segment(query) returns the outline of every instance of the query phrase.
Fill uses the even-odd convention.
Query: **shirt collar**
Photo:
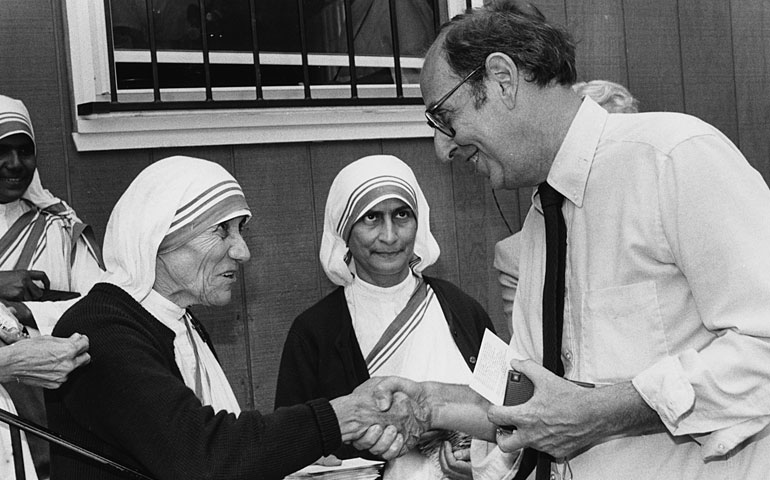
[[[151,290],[149,294],[140,302],[143,307],[164,325],[176,333],[177,335],[186,333],[186,328],[185,324],[181,319],[187,311],[164,297],[155,290]]]
[[[582,206],[587,182],[595,153],[609,113],[590,98],[586,97],[581,105],[553,162],[547,178],[547,182],[578,207]]]

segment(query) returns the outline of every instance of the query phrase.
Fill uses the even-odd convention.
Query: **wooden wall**
[[[80,153],[73,148],[69,84],[64,50],[62,6],[60,0],[3,0],[0,10],[0,93],[23,99],[31,111],[39,142],[39,168],[45,186],[70,202],[101,236],[113,204],[136,173],[156,159],[179,153],[216,160],[232,171],[242,184],[254,214],[247,233],[253,259],[244,269],[239,294],[228,309],[201,309],[237,395],[244,407],[271,411],[277,367],[284,336],[293,318],[332,288],[318,265],[317,256],[325,198],[334,175],[342,166],[362,156],[379,152],[397,155],[413,167],[433,210],[432,228],[442,248],[442,257],[430,272],[457,283],[486,307],[507,339],[495,275],[491,268],[494,243],[507,234],[487,183],[456,166],[444,166],[435,161],[431,139],[260,145]],[[738,144],[751,163],[766,177],[770,179],[770,2],[763,0],[647,0],[643,2],[608,0],[535,0],[548,17],[568,26],[578,41],[578,63],[581,80],[600,78],[625,83],[640,100],[642,110],[682,111],[694,114],[717,126]],[[517,230],[529,204],[529,189],[496,192],[509,223]]]

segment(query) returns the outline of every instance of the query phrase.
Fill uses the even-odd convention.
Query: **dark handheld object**
[[[60,301],[72,299],[80,297],[80,293],[76,292],[64,291],[60,290],[44,289],[42,296],[36,301]]]
[[[506,388],[503,402],[503,406],[513,406],[525,403],[533,396],[535,387],[531,380],[524,374],[515,370],[509,370],[507,378]],[[573,383],[586,388],[594,388],[595,384],[573,380],[568,380]],[[516,430],[515,426],[499,426],[503,430],[511,431]]]
[[[524,374],[515,370],[509,370],[507,377],[507,381],[503,404],[505,406],[510,406],[522,404],[528,401],[533,396],[535,387],[531,380]]]
[[[508,371],[506,386],[503,403],[503,406],[510,406],[519,405],[525,403],[533,396],[535,387],[531,380],[524,374],[513,369]],[[516,426],[511,425],[507,426],[500,426],[501,430],[510,431],[516,430]]]

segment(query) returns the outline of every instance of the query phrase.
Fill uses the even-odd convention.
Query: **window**
[[[472,2],[463,0],[66,0],[70,56],[77,113],[74,137],[78,150],[319,140],[428,136],[433,134],[424,123],[418,80],[424,51],[430,44],[440,23]]]

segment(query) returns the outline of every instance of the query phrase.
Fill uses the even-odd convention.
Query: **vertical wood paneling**
[[[72,188],[72,205],[82,220],[92,226],[99,242],[103,241],[104,232],[112,209],[117,201],[136,175],[150,163],[150,152],[145,150],[127,150],[111,152],[92,152],[75,156],[78,160],[70,163],[70,181]],[[41,169],[41,176],[46,171]]]
[[[683,64],[683,76],[685,111],[702,119],[718,128],[738,144],[735,95],[735,76],[733,60],[732,31],[730,16],[730,3],[722,0],[679,0],[680,39]]]
[[[22,100],[30,112],[36,134],[37,154],[43,185],[57,195],[66,200],[70,201],[66,181],[66,164],[63,160],[66,153],[62,132],[62,101],[59,83],[61,75],[57,68],[58,62],[56,55],[58,38],[54,27],[59,19],[55,17],[49,0],[4,0],[0,6],[0,93]]]
[[[566,0],[540,0],[531,3],[536,6],[546,18],[550,22],[558,24],[566,27],[567,21]]]
[[[621,2],[613,0],[583,0],[578,2],[567,2],[567,26],[572,33],[577,43],[577,66],[579,79],[586,81],[596,79],[610,80],[626,85],[628,80],[626,64],[624,28],[624,20]]]
[[[318,270],[314,246],[315,242],[312,181],[307,145],[271,145],[237,148],[235,152],[235,166],[253,215],[246,232],[246,237],[253,259],[244,267],[251,362],[250,366],[254,391],[254,407],[267,411],[272,411],[276,376],[286,331],[295,316],[307,306],[309,299],[319,298],[316,279]],[[244,360],[239,369],[247,368]]]
[[[485,304],[488,293],[488,272],[491,265],[490,261],[491,257],[490,251],[493,247],[486,237],[486,206],[489,187],[486,179],[473,174],[471,164],[467,162],[463,164],[451,163],[452,181],[451,187],[454,196],[457,250],[458,254],[458,283],[465,292]]]
[[[640,100],[640,111],[669,111],[682,112],[684,108],[681,61],[676,3],[669,0],[651,0],[640,2],[631,0],[623,2],[626,46],[627,47],[628,81],[626,85],[634,97]]]
[[[732,0],[732,22],[735,81],[738,122],[738,138],[741,149],[753,166],[762,172],[766,181],[770,180],[770,143],[767,138],[770,134],[770,3],[765,0]]]

